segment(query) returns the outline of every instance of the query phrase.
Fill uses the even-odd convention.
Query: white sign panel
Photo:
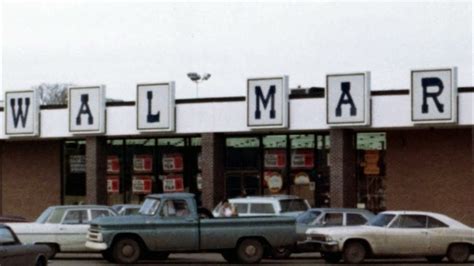
[[[168,82],[170,83],[146,84],[141,84],[137,85],[137,130],[146,132],[153,131],[173,131],[175,128],[175,90],[174,82]]]
[[[415,123],[455,123],[457,120],[457,95],[456,72],[456,68],[449,68],[447,69],[425,70],[415,70],[411,72],[411,89],[412,111],[412,121]]]
[[[5,117],[4,119],[5,123],[5,135],[10,136],[39,136],[39,100],[37,97],[36,91],[32,90],[33,91],[24,91],[6,92],[5,95],[4,113]]]
[[[68,107],[69,105],[69,132],[75,134],[100,134],[105,133],[105,88],[102,86],[94,86],[92,87],[73,87],[69,88]]]
[[[365,126],[370,125],[370,75],[368,71],[364,73],[342,74],[327,75],[326,80],[326,95],[327,123],[331,126]]]
[[[288,76],[282,76],[284,77],[248,79],[247,84],[247,126],[251,128],[284,128],[288,127]]]

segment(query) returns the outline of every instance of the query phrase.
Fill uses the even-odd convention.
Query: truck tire
[[[352,264],[357,264],[361,263],[365,259],[367,252],[367,251],[365,247],[361,242],[357,241],[353,241],[348,243],[344,246],[343,255],[344,262]]]
[[[236,256],[239,263],[246,264],[252,264],[260,262],[263,256],[264,252],[264,248],[262,244],[259,240],[255,239],[246,239],[242,241],[241,241],[237,248],[236,252]]]
[[[332,253],[322,252],[321,255],[325,262],[335,264],[333,263],[337,263],[342,259],[342,255],[339,253]]]
[[[462,263],[467,262],[470,256],[470,247],[466,244],[453,244],[449,246],[447,253],[447,257],[450,263]]]
[[[289,248],[283,247],[279,247],[281,248],[272,248],[271,253],[271,257],[274,259],[286,259],[290,257],[292,253],[292,252]]]
[[[131,264],[137,262],[140,258],[142,254],[142,250],[139,243],[133,238],[124,237],[117,240],[114,244],[112,248],[112,253],[113,259],[116,263],[121,264]]]

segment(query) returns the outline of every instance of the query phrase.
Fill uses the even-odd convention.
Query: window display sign
[[[70,173],[85,173],[86,171],[86,160],[85,155],[70,155],[69,158]]]
[[[110,174],[116,174],[120,173],[120,166],[119,157],[114,155],[107,157],[107,173]]]
[[[133,160],[133,168],[135,173],[148,173],[152,172],[153,162],[153,156],[149,154],[144,154],[140,155],[134,155]]]
[[[364,162],[362,162],[362,166],[364,170],[364,174],[367,175],[379,175],[380,173],[379,161],[380,157],[380,152],[377,150],[366,150],[364,153]]]
[[[265,150],[264,157],[264,164],[265,168],[275,168],[280,169],[285,168],[286,164],[286,150],[282,149],[268,149],[270,150]]]
[[[300,172],[296,174],[294,178],[294,184],[297,185],[308,185],[310,183],[310,179],[308,174],[305,172]]]
[[[162,162],[163,166],[163,170],[167,172],[179,172],[183,170],[183,159],[181,154],[179,153],[170,153],[168,154],[163,154]]]
[[[279,193],[281,190],[283,186],[283,179],[281,173],[280,173],[273,171],[266,171],[264,174],[264,180],[267,186],[271,193]]]
[[[196,177],[197,190],[198,189],[200,191],[202,191],[202,187],[203,183],[202,174],[200,173],[198,173]]]
[[[184,190],[184,181],[182,175],[168,175],[163,181],[163,191],[166,192],[183,192]]]
[[[133,176],[132,187],[132,192],[136,194],[147,194],[151,193],[152,185],[152,177],[150,176]]]
[[[119,184],[120,186],[119,179],[120,181],[119,176],[115,176],[116,175],[112,176],[107,176],[107,191],[110,195],[111,194],[119,193]]]
[[[293,150],[292,152],[291,161],[291,167],[294,168],[310,169],[314,167],[314,151],[310,149],[301,149],[297,150]]]

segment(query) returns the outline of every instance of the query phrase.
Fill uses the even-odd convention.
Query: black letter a
[[[341,105],[344,104],[351,104],[350,113],[351,116],[355,116],[357,112],[357,110],[354,103],[350,93],[350,82],[343,82],[342,81],[341,86],[342,93],[337,106],[336,109],[336,116],[339,117],[342,115],[342,110]]]
[[[81,97],[81,104],[78,115],[77,114],[76,121],[76,125],[81,125],[81,116],[82,114],[86,114],[89,116],[88,119],[88,124],[91,125],[93,124],[93,117],[92,115],[88,104],[89,96],[88,94],[82,94]]]

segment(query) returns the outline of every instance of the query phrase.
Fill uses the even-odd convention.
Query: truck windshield
[[[139,211],[140,214],[145,215],[155,215],[160,205],[160,200],[158,199],[149,198],[145,200]]]
[[[281,210],[282,213],[287,212],[300,212],[307,211],[309,207],[303,199],[287,199],[285,200],[280,200]]]
[[[396,215],[390,214],[379,214],[374,217],[368,222],[368,225],[381,227],[385,227],[392,221],[395,216]]]

